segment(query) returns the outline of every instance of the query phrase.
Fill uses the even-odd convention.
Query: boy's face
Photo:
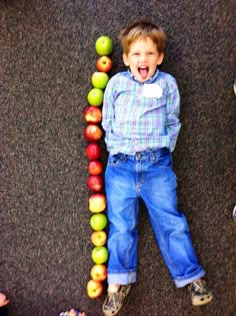
[[[130,49],[127,55],[124,52],[123,57],[124,64],[129,67],[131,72],[138,81],[143,82],[147,81],[147,80],[154,75],[157,66],[161,64],[163,60],[164,54],[158,52],[157,45],[153,42],[151,38],[147,37],[146,39],[141,39],[134,42],[130,45]]]

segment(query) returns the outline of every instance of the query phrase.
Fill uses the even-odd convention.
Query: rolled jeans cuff
[[[179,288],[183,287],[191,283],[196,280],[197,280],[201,278],[205,275],[205,271],[201,268],[200,269],[196,271],[196,272],[191,275],[187,277],[175,279],[174,280],[176,287]]]
[[[137,282],[136,281],[136,273],[134,270],[133,272],[123,273],[108,273],[107,280],[108,284],[115,284],[124,285]]]

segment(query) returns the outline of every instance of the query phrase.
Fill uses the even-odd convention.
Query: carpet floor
[[[214,301],[207,306],[198,308],[191,306],[187,289],[176,289],[165,265],[154,237],[144,204],[140,203],[138,278],[119,315],[126,316],[233,316],[235,311],[235,224],[231,215],[235,204],[236,155],[235,148],[235,98],[233,87],[235,76],[235,1],[197,0],[166,1],[156,0],[145,1],[135,0],[107,1],[97,0],[32,0],[6,0],[0,2],[0,119],[1,155],[0,196],[0,290],[7,294],[11,301],[9,308],[9,316],[58,316],[60,312],[75,306],[91,316],[100,316],[106,285],[102,296],[94,300],[87,297],[86,288],[92,263],[88,201],[90,194],[86,186],[88,160],[85,154],[87,144],[83,136],[84,127],[83,112],[87,105],[86,96],[91,87],[90,78],[95,69],[97,56],[94,45],[97,38],[104,34],[110,36],[114,43],[112,75],[124,69],[121,50],[117,37],[121,27],[142,17],[146,17],[163,26],[168,36],[165,58],[161,69],[174,75],[177,80],[181,95],[181,116],[182,128],[173,157],[178,180],[178,197],[179,207],[187,216],[194,244],[199,260],[207,272],[206,279],[214,294]],[[102,164],[106,165],[107,153],[102,139]]]

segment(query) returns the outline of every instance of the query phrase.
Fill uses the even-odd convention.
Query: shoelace
[[[197,282],[193,282],[193,285],[196,292],[202,293],[206,292],[206,288],[205,290],[203,283],[201,282],[199,285]]]
[[[113,303],[113,302],[116,303],[116,297],[118,297],[118,293],[109,293],[108,298],[108,302],[107,300],[106,306],[110,307],[115,305]]]

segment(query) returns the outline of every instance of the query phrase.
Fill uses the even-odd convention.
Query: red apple
[[[96,281],[103,282],[107,277],[107,269],[106,265],[102,264],[95,264],[92,268],[90,272],[90,275],[92,279]]]
[[[89,176],[87,181],[87,185],[90,190],[94,192],[98,192],[102,190],[104,185],[103,184],[103,180],[101,176],[99,175],[92,175],[90,176]]]
[[[107,56],[102,56],[98,58],[96,62],[96,67],[98,71],[107,73],[108,72],[111,70],[112,66],[112,62],[111,58],[110,58]]]
[[[91,123],[89,124],[88,124],[84,130],[84,138],[89,141],[91,142],[95,142],[100,140],[102,136],[103,133],[101,128],[98,125]]]
[[[87,146],[86,150],[86,154],[87,156],[90,160],[94,160],[100,158],[101,154],[101,150],[98,144],[96,143],[91,143]]]
[[[84,114],[84,119],[86,123],[97,123],[101,122],[102,118],[102,112],[100,108],[95,106],[89,106],[85,109]]]
[[[102,173],[103,169],[102,163],[98,160],[93,160],[89,162],[88,166],[88,170],[89,174],[94,175],[98,175]]]
[[[102,231],[94,231],[91,235],[91,241],[93,245],[98,246],[102,246],[106,244],[107,239],[107,235],[105,231],[101,230]]]
[[[93,280],[89,280],[87,284],[87,292],[88,296],[92,299],[94,299],[98,297],[102,294],[103,290],[103,286],[101,282]]]
[[[105,210],[106,206],[106,198],[104,194],[100,193],[93,193],[89,198],[89,210],[93,213],[99,213]]]
[[[92,259],[95,264],[102,264],[107,262],[108,258],[108,251],[106,247],[104,246],[97,246],[93,248],[91,256]]]

